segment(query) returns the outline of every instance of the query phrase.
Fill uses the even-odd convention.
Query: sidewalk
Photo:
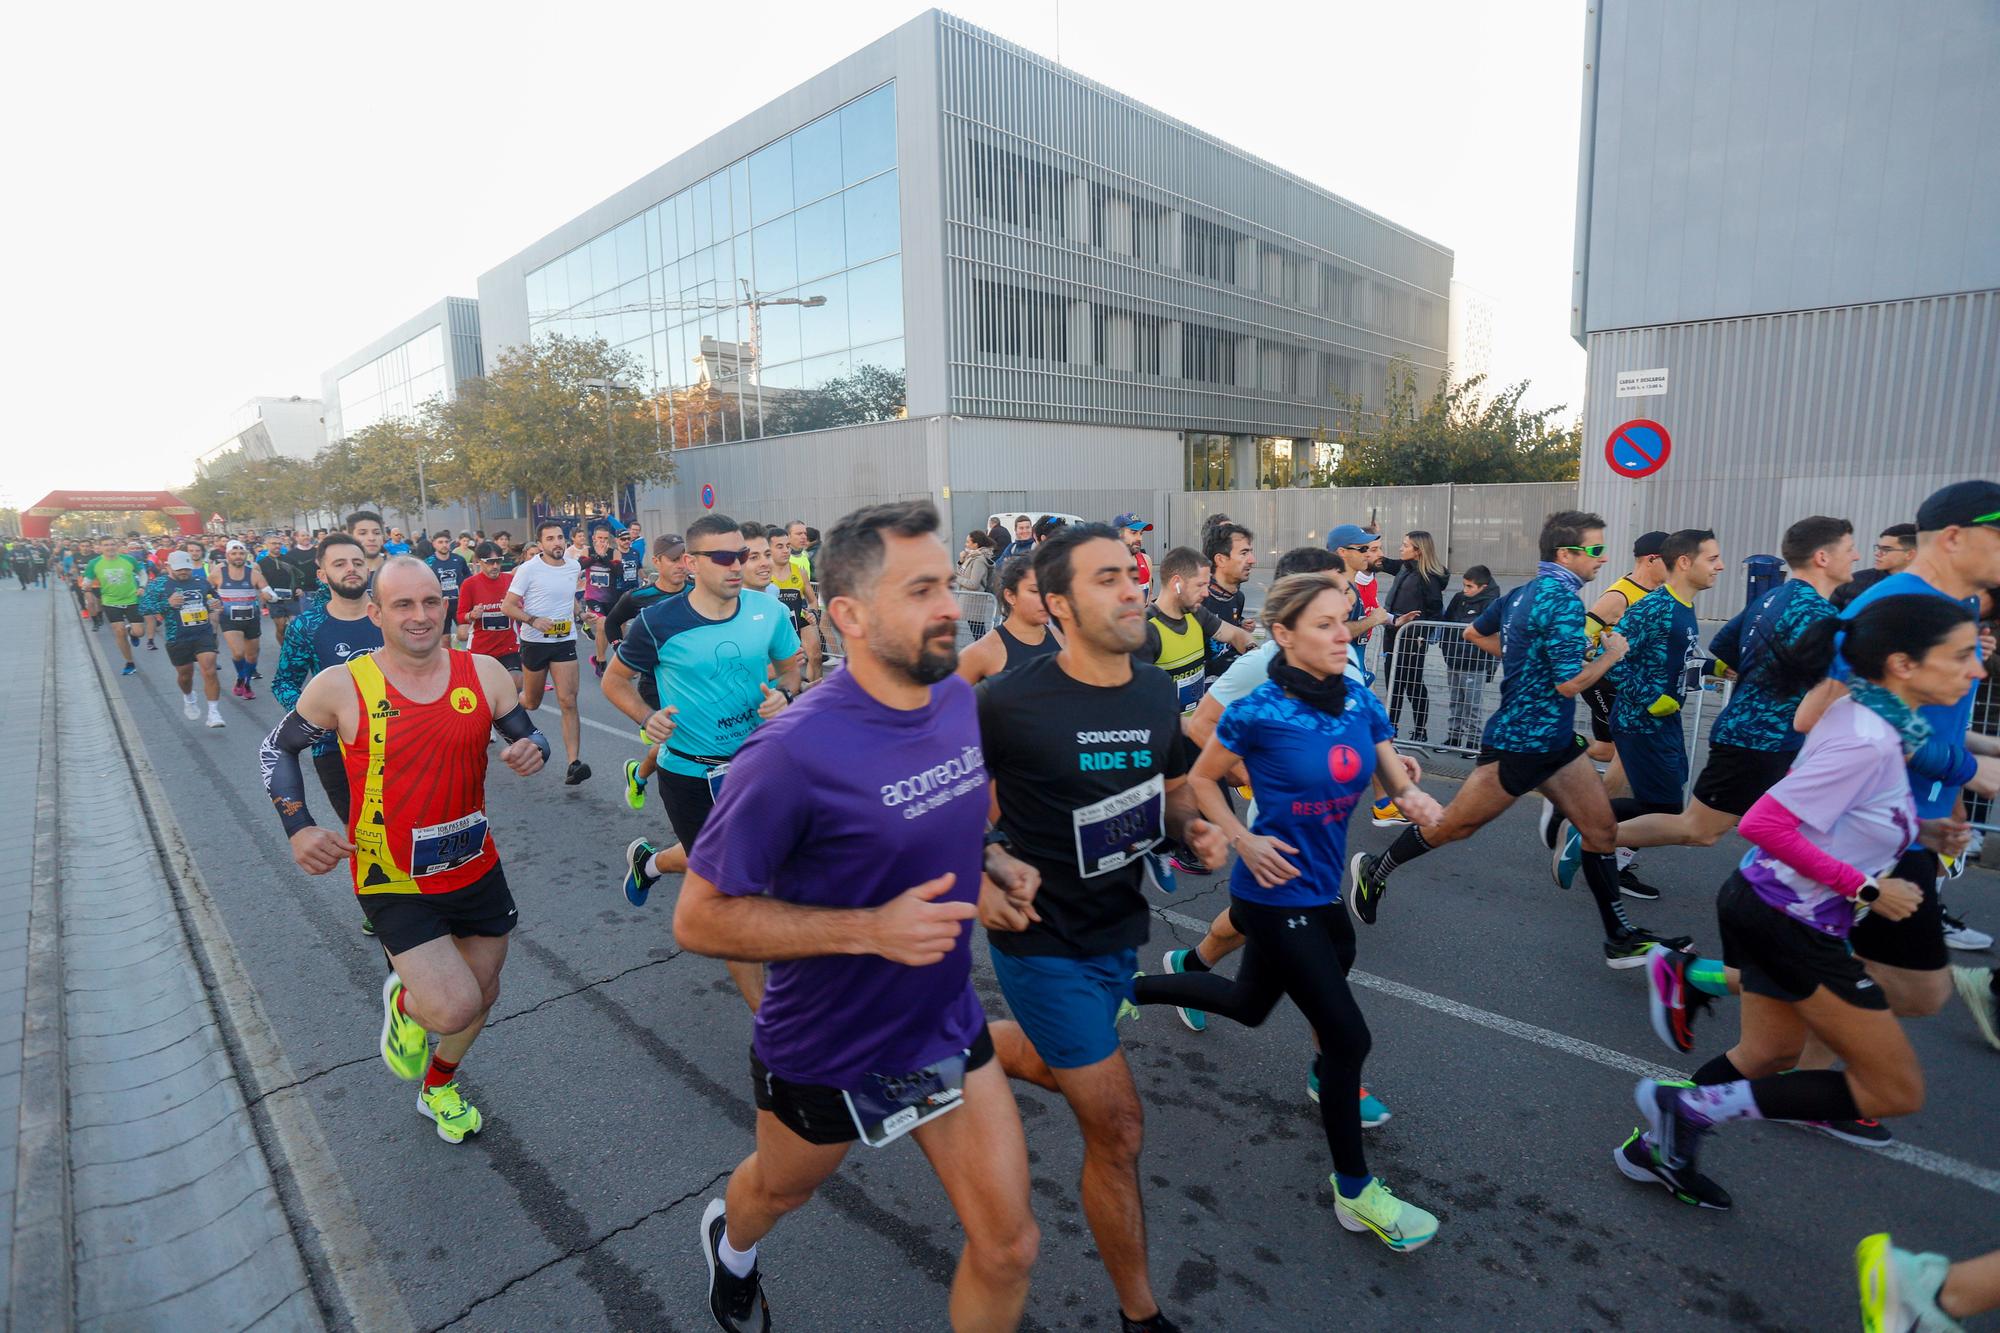
[[[0,776],[19,788],[1,790],[0,867],[8,894],[32,899],[26,942],[15,948],[11,1013],[26,1031],[27,1043],[14,1043],[20,1134],[3,1149],[21,1184],[13,1198],[8,1313],[14,1328],[319,1329],[321,1317],[173,898],[156,842],[121,751],[92,650],[64,598],[53,619],[40,604],[13,617],[14,633],[0,639],[0,663],[23,688],[5,701],[0,726],[10,750],[39,756]],[[29,865],[19,835],[22,809],[42,815]],[[19,914],[10,895],[0,909]]]

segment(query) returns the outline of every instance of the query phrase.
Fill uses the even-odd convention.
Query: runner
[[[1628,921],[1619,898],[1613,859],[1616,826],[1604,788],[1574,727],[1574,698],[1614,667],[1627,650],[1616,630],[1604,632],[1596,660],[1584,663],[1585,615],[1578,592],[1604,565],[1603,520],[1592,514],[1564,510],[1548,517],[1539,536],[1539,575],[1494,604],[1466,632],[1467,640],[1502,658],[1501,702],[1485,726],[1477,765],[1436,824],[1407,828],[1385,854],[1356,853],[1347,906],[1361,923],[1373,925],[1393,870],[1434,848],[1472,836],[1530,790],[1539,790],[1581,831],[1580,866],[1601,918],[1604,961],[1615,970],[1642,966],[1653,944],[1685,949],[1689,939],[1661,937]]]
[[[1888,1232],[1864,1237],[1855,1254],[1864,1333],[1962,1333],[1961,1320],[2000,1308],[2000,1249],[1955,1264],[1942,1254],[1909,1252],[1893,1246]]]
[[[216,608],[214,588],[189,554],[181,550],[169,556],[167,573],[155,577],[139,600],[140,611],[163,617],[169,662],[175,667],[177,686],[183,696],[185,716],[192,722],[202,717],[193,682],[198,667],[207,704],[206,726],[218,729],[226,725],[219,708],[220,692],[215,663],[217,644],[212,618]]]
[[[1831,598],[1836,609],[1844,611],[1851,602],[1863,592],[1890,575],[1906,569],[1915,557],[1917,549],[1917,526],[1912,523],[1900,523],[1885,528],[1878,536],[1872,548],[1873,561],[1872,567],[1857,574],[1849,584]]]
[[[142,562],[130,556],[113,552],[93,557],[82,567],[82,582],[95,596],[102,609],[103,618],[114,626],[114,638],[124,662],[120,675],[129,676],[137,672],[131,648],[145,628],[145,619],[138,605],[142,591],[149,581]]]
[[[1158,564],[1161,591],[1147,611],[1144,627],[1146,638],[1137,656],[1165,671],[1175,684],[1183,716],[1192,714],[1207,688],[1206,672],[1210,643],[1219,643],[1240,654],[1255,646],[1250,634],[1235,624],[1226,622],[1206,604],[1210,583],[1209,564],[1193,548],[1181,547],[1168,551]],[[1234,525],[1222,525],[1216,533],[1241,533]]]
[[[1667,574],[1661,551],[1670,534],[1651,530],[1634,541],[1632,570],[1614,582],[1592,605],[1586,620],[1586,635],[1594,648],[1605,629],[1617,626],[1627,610],[1664,584]],[[1608,795],[1617,796],[1629,792],[1610,727],[1617,686],[1612,672],[1601,678],[1583,697],[1589,711],[1591,731],[1590,754],[1594,762],[1607,765],[1604,777]],[[1553,806],[1545,803],[1539,822],[1545,844],[1555,850]]]
[[[483,808],[489,734],[496,732],[508,743],[500,759],[524,778],[542,769],[550,747],[518,704],[512,681],[498,664],[478,654],[447,652],[443,596],[434,575],[417,559],[398,555],[381,567],[368,600],[368,616],[383,641],[382,648],[316,674],[260,749],[264,782],[302,870],[319,876],[351,857],[354,891],[391,964],[383,989],[382,1059],[398,1078],[421,1082],[416,1107],[446,1143],[457,1144],[483,1129],[483,1115],[461,1096],[455,1075],[498,997],[500,975],[517,914]],[[317,826],[310,815],[298,754],[331,734],[338,742],[350,786],[362,794],[340,834]],[[428,1048],[427,1032],[440,1034],[434,1051]]]
[[[690,525],[685,538],[692,577],[685,594],[658,601],[630,624],[602,684],[605,697],[665,750],[659,761],[658,790],[680,848],[661,849],[642,836],[628,845],[623,892],[633,906],[643,906],[657,877],[684,868],[708,819],[737,749],[761,723],[775,717],[799,688],[798,639],[783,608],[769,592],[745,591],[745,568],[754,552],[736,520],[711,512]],[[757,962],[730,962],[729,971],[753,1012],[761,999],[763,974]],[[653,676],[660,707],[649,707],[636,682],[640,676]],[[772,666],[779,672],[775,687],[768,677]]]
[[[952,678],[957,613],[935,509],[922,502],[874,506],[844,517],[825,545],[822,576],[832,614],[850,650],[847,669],[745,742],[682,888],[674,920],[683,948],[725,959],[754,958],[770,964],[770,991],[755,1020],[750,1068],[758,1108],[755,1149],[705,1211],[700,1227],[712,1316],[729,1333],[770,1327],[757,1248],[781,1217],[803,1206],[858,1140],[878,1148],[909,1132],[935,1171],[967,1236],[949,1299],[953,1330],[1009,1330],[1018,1326],[1037,1247],[1024,1133],[970,979],[972,922],[985,873],[1032,888],[1032,872],[981,844],[987,801],[972,693]],[[813,1292],[802,1327],[840,1327]],[[718,534],[702,533],[693,525],[688,541],[705,550]],[[697,568],[696,598],[711,581]]]
[[[469,651],[492,657],[504,667],[519,687],[522,667],[518,636],[513,620],[506,615],[503,603],[512,580],[500,570],[501,558],[496,544],[488,542],[474,548],[477,569],[463,580],[459,588],[461,624],[469,629]]]
[[[795,519],[785,533],[772,531],[771,536],[779,569],[774,576],[772,590],[794,615],[794,626],[801,641],[805,667],[804,679],[808,684],[820,680],[824,663],[823,641],[818,628],[820,609],[818,596],[812,585],[811,561],[801,553],[805,539],[805,525]],[[801,545],[797,549],[791,545],[794,532]]]
[[[1890,1008],[1891,993],[1858,957],[1851,937],[1865,922],[1914,920],[1929,887],[1889,873],[1919,837],[1931,848],[1963,845],[1964,826],[1921,822],[1905,765],[1906,753],[1922,749],[1931,732],[1918,708],[1950,708],[1982,675],[1971,611],[1934,594],[1875,596],[1844,622],[1822,618],[1781,655],[1772,679],[1779,688],[1806,688],[1843,656],[1853,673],[1852,688],[1813,726],[1793,767],[1746,813],[1739,830],[1753,845],[1719,893],[1718,910],[1725,960],[1743,974],[1742,1036],[1734,1047],[1697,1070],[1692,1085],[1641,1080],[1633,1096],[1646,1123],[1613,1156],[1621,1172],[1635,1180],[1659,1182],[1684,1201],[1727,1208],[1729,1197],[1693,1177],[1703,1135],[1718,1125],[1743,1118],[1843,1124],[1916,1112],[1924,1099],[1917,1058]],[[1800,1048],[1813,1035],[1846,1060],[1845,1073],[1806,1065]]]
[[[673,596],[685,590],[688,583],[684,541],[679,534],[667,533],[657,540],[652,549],[653,579],[625,593],[607,616],[606,639],[613,646],[620,644],[631,621],[661,598]],[[646,784],[657,770],[659,745],[647,741],[642,758],[624,762],[627,806],[636,811],[644,811]],[[639,692],[650,708],[658,709],[659,701],[653,676],[641,674],[637,679]],[[685,868],[684,852],[676,866],[668,873],[681,873]]]
[[[1188,777],[1201,809],[1239,855],[1231,872],[1229,913],[1249,942],[1235,981],[1209,972],[1138,979],[1137,1004],[1169,1004],[1219,1013],[1252,1027],[1260,1025],[1282,997],[1290,996],[1322,1044],[1321,1067],[1331,1079],[1330,1095],[1320,1102],[1323,1129],[1333,1158],[1336,1218],[1347,1231],[1371,1231],[1395,1251],[1415,1250],[1436,1236],[1437,1218],[1398,1199],[1368,1169],[1361,1134],[1361,1069],[1371,1045],[1370,1031],[1345,978],[1353,966],[1357,942],[1339,899],[1348,821],[1367,797],[1375,770],[1393,775],[1391,796],[1416,819],[1433,823],[1442,813],[1434,799],[1404,779],[1388,716],[1373,694],[1346,679],[1348,589],[1342,573],[1288,575],[1272,585],[1263,609],[1278,651],[1265,664],[1269,680],[1227,710]],[[1260,799],[1253,830],[1237,821],[1220,784],[1245,768]]]
[[[602,677],[608,652],[602,623],[605,615],[623,592],[624,563],[609,528],[601,525],[590,528],[587,553],[578,561],[584,580],[584,602],[585,616],[596,645],[590,659],[594,672]]]
[[[1142,594],[1149,602],[1154,595],[1151,563],[1143,546],[1145,533],[1153,531],[1154,526],[1135,513],[1117,515],[1112,524],[1134,557]]]
[[[263,604],[274,596],[259,569],[250,564],[248,548],[242,541],[233,540],[226,543],[224,561],[217,569],[217,596],[221,603],[219,615],[224,640],[231,656],[236,679],[231,692],[239,698],[255,698],[250,682],[255,667],[261,639]]]
[[[974,686],[1033,658],[1057,653],[1062,645],[1051,628],[1049,614],[1040,597],[1031,561],[1017,557],[1001,570],[1000,599],[1005,611],[1004,618],[961,654],[956,674]]]
[[[359,542],[367,558],[367,573],[371,579],[385,561],[385,528],[381,516],[373,511],[362,510],[349,514],[344,525],[345,531]]]
[[[466,643],[468,631],[459,614],[462,585],[473,573],[466,561],[454,550],[449,532],[441,532],[431,539],[430,550],[423,561],[437,578],[446,602],[446,630],[462,647]]]
[[[1036,892],[986,896],[982,906],[996,978],[1020,1027],[995,1027],[995,1044],[1007,1074],[1064,1094],[1085,1140],[1081,1195],[1086,1220],[1117,1294],[1124,1330],[1172,1330],[1150,1287],[1138,1166],[1143,1136],[1143,1109],[1114,1024],[1131,997],[1138,949],[1148,937],[1144,855],[1169,836],[1184,840],[1202,860],[1216,865],[1228,850],[1217,829],[1199,816],[1184,779],[1188,760],[1174,682],[1141,656],[1148,628],[1131,551],[1108,524],[1066,526],[1037,549],[1033,567],[1040,595],[1062,634],[1062,651],[1022,663],[980,686],[980,732],[998,807],[997,841],[1040,874]],[[1185,550],[1163,560],[1159,577],[1185,591],[1206,571],[1198,554]]]
[[[256,567],[272,595],[267,607],[271,619],[274,639],[282,646],[290,620],[299,613],[301,582],[295,557],[300,553],[287,551],[280,536],[272,535],[264,538],[262,554],[257,558]],[[252,679],[260,679],[261,675],[253,662]]]
[[[1715,585],[1725,565],[1712,532],[1688,528],[1671,534],[1660,548],[1660,560],[1667,572],[1666,581],[1619,618],[1628,651],[1608,675],[1615,684],[1611,706],[1610,728],[1630,794],[1611,799],[1612,815],[1621,821],[1644,815],[1680,815],[1689,773],[1682,706],[1691,677],[1705,673],[1693,598]],[[1553,874],[1560,887],[1571,888],[1582,857],[1581,834],[1558,820]],[[1620,893],[1637,900],[1658,900],[1659,891],[1637,879],[1628,869],[1619,879]]]
[[[575,620],[577,592],[582,575],[578,562],[567,554],[562,525],[547,519],[537,527],[538,553],[515,568],[503,605],[506,616],[518,624],[524,678],[522,704],[531,714],[540,708],[547,683],[552,679],[561,714],[561,728],[567,764],[565,785],[574,786],[591,777],[591,769],[582,761]]]
[[[1246,619],[1244,588],[1256,563],[1253,535],[1250,530],[1234,523],[1223,523],[1208,531],[1203,537],[1202,554],[1211,571],[1208,586],[1202,597],[1202,604],[1222,622],[1248,633],[1255,625],[1254,619]],[[1219,677],[1236,659],[1241,649],[1211,636],[1205,673],[1209,681]]]

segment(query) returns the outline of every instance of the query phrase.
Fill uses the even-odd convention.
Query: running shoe
[[[231,690],[232,695],[240,698],[245,696],[245,687],[242,681],[239,680],[232,685]]]
[[[1955,989],[1972,1014],[1975,1023],[1986,1042],[1996,1050],[2000,1050],[2000,997],[1996,997],[1992,987],[1993,969],[1954,966],[1951,970]]]
[[[1566,890],[1572,887],[1582,864],[1583,851],[1580,834],[1565,818],[1557,820],[1557,842],[1552,857],[1552,876],[1558,887]]]
[[[1995,940],[1991,934],[1971,927],[1962,919],[1947,909],[1942,909],[1942,917],[1944,940],[1949,948],[1965,951],[1982,951],[1990,948]]]
[[[1878,1121],[1870,1119],[1856,1119],[1835,1121],[1804,1121],[1809,1127],[1836,1139],[1861,1147],[1873,1149],[1885,1148],[1895,1142],[1893,1133]]]
[[[397,974],[392,970],[385,979],[382,990],[384,1017],[379,1046],[381,1055],[393,1074],[407,1082],[422,1078],[429,1056],[426,1031],[415,1020],[402,1013],[396,1002],[405,989]]]
[[[627,760],[623,768],[625,780],[625,799],[629,808],[635,811],[643,811],[645,803],[646,781],[638,776],[639,760]]]
[[[1649,984],[1649,1009],[1653,1030],[1662,1042],[1677,1053],[1686,1054],[1693,1050],[1693,1026],[1695,1017],[1713,1003],[1713,997],[1687,983],[1687,968],[1694,958],[1689,954],[1654,944],[1648,950],[1646,960]]]
[[[1186,1027],[1197,1033],[1204,1032],[1206,1027],[1206,1015],[1204,1011],[1176,1006],[1176,1012]],[[1190,950],[1175,949],[1166,951],[1163,960],[1164,969],[1168,974],[1179,975],[1186,973],[1185,960]]]
[[[1378,1177],[1371,1179],[1360,1195],[1352,1199],[1341,1196],[1336,1183],[1334,1192],[1336,1217],[1342,1227],[1353,1232],[1372,1232],[1394,1251],[1406,1252],[1420,1247],[1435,1237],[1438,1224],[1435,1216],[1414,1205],[1398,1199]]]
[[[150,638],[145,642],[149,651],[158,651],[158,645],[155,640]]]
[[[1556,826],[1559,821],[1559,817],[1556,807],[1546,797],[1542,797],[1540,810],[1538,816],[1538,833],[1544,846],[1553,852],[1556,846]]]
[[[260,669],[254,667],[249,677],[254,680],[261,680],[263,677]]]
[[[650,870],[650,862],[657,850],[646,838],[642,837],[633,840],[626,849],[627,874],[623,882],[623,894],[633,907],[645,907],[653,883],[657,878]]]
[[[762,1290],[760,1269],[754,1265],[749,1275],[739,1278],[730,1272],[719,1257],[719,1246],[726,1230],[726,1202],[716,1197],[709,1202],[701,1220],[701,1236],[708,1273],[708,1302],[712,1316],[724,1333],[766,1333],[770,1326],[768,1302]]]
[[[1380,828],[1402,827],[1407,826],[1414,822],[1403,816],[1393,799],[1384,798],[1373,803],[1371,810],[1371,820],[1374,826]]]
[[[1661,895],[1660,890],[1639,880],[1635,873],[1629,869],[1618,871],[1617,880],[1620,892],[1623,896],[1643,901],[1657,901]]]
[[[465,1101],[454,1081],[435,1088],[420,1087],[417,1102],[419,1112],[434,1122],[438,1137],[451,1144],[461,1143],[467,1136],[478,1134],[483,1127],[483,1119],[477,1108]]]
[[[1607,966],[1615,970],[1623,970],[1645,966],[1652,948],[1658,946],[1677,951],[1689,950],[1693,942],[1690,936],[1662,937],[1642,928],[1635,927],[1622,935],[1606,939],[1603,944],[1603,953]]]
[[[199,721],[202,715],[200,705],[195,694],[184,695],[184,716],[191,721]]]
[[[1665,1165],[1642,1129],[1635,1128],[1627,1139],[1614,1153],[1614,1163],[1627,1178],[1643,1183],[1657,1182],[1683,1203],[1713,1210],[1726,1211],[1732,1207],[1732,1197],[1715,1182],[1691,1167],[1677,1171]]]
[[[1364,1086],[1360,1091],[1359,1104],[1361,1125],[1365,1129],[1378,1127],[1388,1122],[1392,1117],[1391,1111]]]
[[[205,725],[210,728],[221,728],[226,726],[226,722],[219,709],[219,705],[215,703],[209,703]]]
[[[1949,854],[1940,853],[1939,858],[1941,878],[1947,880],[1961,878],[1964,872],[1967,856],[1963,855],[1955,857]]]
[[[1121,997],[1118,1008],[1114,1016],[1114,1025],[1129,1022],[1137,1022],[1143,1015],[1143,1011],[1129,992],[1126,996]],[[1146,975],[1141,971],[1135,971],[1133,978],[1134,982]]]
[[[1709,1120],[1686,1106],[1681,1097],[1682,1091],[1694,1085],[1685,1081],[1659,1081],[1648,1078],[1640,1080],[1634,1090],[1634,1101],[1645,1120],[1652,1151],[1661,1163],[1678,1174],[1694,1170],[1702,1136],[1712,1127]]]
[[[1386,892],[1386,881],[1378,882],[1374,879],[1374,869],[1380,858],[1357,851],[1350,860],[1350,885],[1344,896],[1351,914],[1358,923],[1372,926],[1376,921],[1381,899]]]
[[[596,654],[592,654],[588,660],[596,676],[601,679],[605,672],[605,665]]]
[[[375,927],[371,919],[364,917],[360,927],[363,934],[370,937],[374,937],[376,933]]]
[[[1202,862],[1186,847],[1180,846],[1165,857],[1167,865],[1177,872],[1195,876],[1208,876],[1214,873],[1212,869]]]
[[[121,668],[120,676],[130,676],[136,674],[136,664],[128,662]]]
[[[1943,1254],[1913,1253],[1893,1246],[1889,1233],[1878,1233],[1864,1238],[1856,1247],[1855,1258],[1863,1333],[1962,1333],[1962,1326],[1943,1311],[1937,1301],[1951,1264]]]
[[[247,700],[256,698],[254,690],[247,681],[243,683],[241,690],[241,697]]]
[[[571,786],[577,785],[591,777],[591,768],[580,759],[569,763],[566,771],[565,784]]]
[[[1163,1311],[1158,1311],[1152,1316],[1143,1320],[1133,1320],[1120,1310],[1121,1333],[1180,1333],[1180,1327],[1168,1318]]]

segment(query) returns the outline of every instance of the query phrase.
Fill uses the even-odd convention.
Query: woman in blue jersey
[[[1334,1162],[1335,1216],[1348,1231],[1370,1231],[1398,1251],[1417,1248],[1436,1235],[1436,1217],[1395,1197],[1366,1166],[1359,1101],[1362,1069],[1372,1038],[1345,978],[1356,957],[1355,936],[1340,899],[1347,826],[1357,806],[1366,804],[1377,772],[1403,810],[1423,825],[1439,817],[1438,803],[1410,780],[1394,749],[1389,717],[1374,696],[1343,679],[1351,638],[1346,617],[1349,595],[1337,578],[1325,573],[1291,575],[1272,585],[1263,614],[1279,647],[1265,683],[1227,708],[1188,777],[1205,817],[1220,827],[1239,857],[1230,874],[1230,915],[1248,942],[1235,980],[1210,972],[1142,977],[1136,987],[1137,1002],[1200,1009],[1255,1027],[1288,995],[1318,1034],[1321,1045],[1321,1119]],[[1243,827],[1220,788],[1240,762],[1258,796],[1254,829]]]

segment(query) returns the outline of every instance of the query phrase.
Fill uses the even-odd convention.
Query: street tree
[[[1358,394],[1344,396],[1345,423],[1329,437],[1338,446],[1336,463],[1313,476],[1315,485],[1356,486],[1561,481],[1578,478],[1582,421],[1562,422],[1565,405],[1527,412],[1520,404],[1530,385],[1524,379],[1483,398],[1484,375],[1454,381],[1448,367],[1429,396],[1421,393],[1414,366],[1400,358],[1389,367],[1385,396],[1380,411],[1367,408]]]

